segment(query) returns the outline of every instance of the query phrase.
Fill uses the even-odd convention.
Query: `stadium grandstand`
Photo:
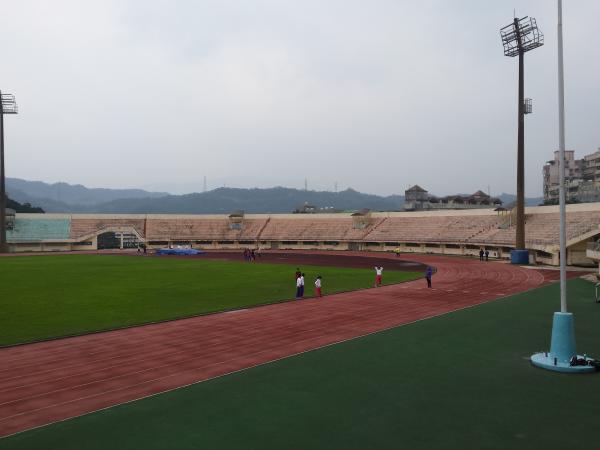
[[[10,252],[96,250],[103,235],[116,236],[117,247],[123,247],[125,242],[145,245],[149,249],[170,246],[183,246],[204,249],[236,249],[248,247],[267,249],[292,249],[398,251],[405,253],[422,253],[456,255],[477,255],[481,248],[487,248],[493,258],[508,259],[515,240],[514,213],[501,209],[489,209],[399,212],[370,212],[323,214],[245,214],[240,211],[227,215],[180,215],[140,214],[118,215],[96,214],[14,214],[7,235]],[[592,265],[596,259],[590,249],[596,249],[600,233],[600,203],[567,205],[568,265]],[[559,215],[557,206],[540,206],[526,208],[526,244],[531,254],[532,262],[551,265],[558,265]]]

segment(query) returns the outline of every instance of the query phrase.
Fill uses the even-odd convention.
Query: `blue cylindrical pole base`
[[[576,347],[574,329],[573,314],[569,313],[555,312],[553,318],[553,325],[552,330],[550,354],[557,358],[559,363],[569,363],[570,359],[576,354]]]
[[[596,370],[594,366],[586,365],[571,365],[571,360],[574,355],[579,359],[583,358],[587,361],[591,359],[585,356],[577,355],[576,348],[574,328],[573,313],[554,312],[551,342],[551,347],[550,352],[539,353],[535,354],[531,357],[531,361],[535,366],[559,372],[572,373],[582,373],[593,372]]]
[[[527,250],[520,250],[514,249],[512,250],[511,251],[511,264],[518,264],[525,265],[529,264],[529,251]]]

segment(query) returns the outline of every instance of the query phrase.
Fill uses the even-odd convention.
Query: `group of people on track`
[[[489,250],[481,248],[479,252],[479,260],[482,261],[488,261],[489,259]]]
[[[256,261],[256,258],[261,256],[260,252],[260,248],[255,250],[256,249],[245,248],[243,254],[244,261],[248,262],[252,262]]]
[[[381,266],[375,266],[375,287],[380,287],[382,284],[383,267]],[[432,267],[431,266],[427,266],[425,273],[425,278],[427,282],[428,288],[432,288],[432,277],[434,272]]]
[[[304,298],[305,280],[305,274],[298,268],[296,268],[295,276],[296,284],[296,299],[300,299]],[[314,297],[322,297],[322,276],[318,275],[314,282]],[[383,266],[375,266],[375,287],[378,287],[382,286]],[[432,288],[432,278],[434,271],[431,266],[427,266],[425,273],[425,277],[428,288]]]
[[[305,277],[305,273],[301,272],[298,267],[295,274],[296,282],[296,298],[299,299],[304,298]],[[314,297],[322,297],[322,278],[319,274],[314,281]]]

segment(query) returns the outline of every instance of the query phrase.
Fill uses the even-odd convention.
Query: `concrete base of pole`
[[[597,370],[594,366],[588,365],[581,365],[571,366],[570,363],[558,363],[555,358],[549,353],[537,353],[531,356],[531,363],[535,366],[544,369],[552,371],[571,374],[584,373],[592,373]],[[578,359],[585,359],[587,362],[592,360],[583,355],[576,355]]]
[[[511,250],[511,264],[518,264],[525,265],[529,264],[529,251],[527,250],[518,250],[514,249],[516,250]]]
[[[572,313],[566,313],[554,312],[550,352],[537,353],[531,356],[531,361],[533,365],[548,370],[565,373],[588,373],[596,371],[596,367],[589,365],[571,365],[571,360],[574,355],[578,359],[593,360],[585,355],[578,355],[576,351],[574,327],[573,317]]]

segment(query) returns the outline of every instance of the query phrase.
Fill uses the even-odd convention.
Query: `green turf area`
[[[598,447],[596,430],[600,401],[600,373],[588,375],[567,375],[549,372],[532,367],[527,358],[534,351],[548,348],[552,314],[558,306],[558,285],[552,285],[534,291],[317,350],[220,378],[0,440],[0,449],[116,449],[292,449],[357,450],[384,449],[581,449]],[[569,283],[570,309],[574,312],[579,350],[600,353],[600,305],[593,302],[593,285],[580,279]]]
[[[217,261],[201,259],[94,255],[62,255],[54,256],[0,258],[0,300],[0,345],[4,345],[34,340],[126,326],[289,299],[295,296],[295,267],[290,265]],[[372,269],[357,269],[305,266],[307,295],[312,296],[314,279],[320,274],[323,278],[323,290],[324,294],[369,287],[373,284],[374,274]],[[423,276],[419,273],[391,271],[387,271],[383,280],[387,283],[395,283]]]

